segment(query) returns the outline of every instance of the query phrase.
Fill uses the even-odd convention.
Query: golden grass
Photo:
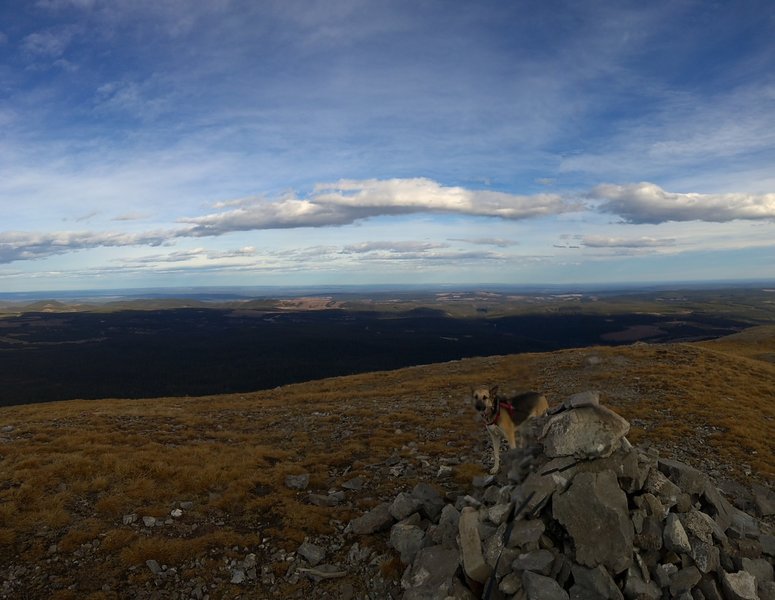
[[[305,383],[257,393],[214,397],[60,402],[0,409],[0,424],[15,427],[0,448],[0,563],[44,560],[47,546],[55,543],[63,554],[73,554],[86,544],[96,545],[100,561],[90,567],[95,578],[137,579],[142,571],[128,571],[150,559],[175,566],[213,551],[227,555],[233,547],[256,549],[265,537],[291,552],[308,535],[333,533],[335,525],[415,484],[417,478],[377,479],[372,467],[396,453],[409,458],[414,452],[431,457],[453,457],[484,446],[486,437],[465,399],[472,385],[499,383],[503,389],[541,389],[554,404],[577,390],[600,389],[603,401],[634,423],[629,439],[668,448],[689,443],[726,464],[749,464],[756,478],[775,479],[775,362],[775,328],[759,328],[736,336],[702,344],[612,347],[476,359]],[[307,500],[308,492],[324,494],[358,474],[369,481],[362,492],[348,495],[353,504],[330,508],[312,506]],[[171,510],[186,500],[195,506],[172,524],[150,529],[121,523],[124,514],[168,518]],[[445,486],[465,488],[473,476],[484,472],[479,449],[473,462],[459,464]],[[300,492],[284,487],[285,476],[304,472],[311,474],[309,491]],[[601,367],[585,367],[584,358],[594,353],[601,358]],[[400,565],[385,565],[385,571],[397,571]],[[54,597],[69,598],[67,590]]]

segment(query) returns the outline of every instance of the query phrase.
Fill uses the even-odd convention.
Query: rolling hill
[[[355,539],[344,530],[351,518],[423,480],[452,497],[467,493],[473,476],[483,473],[489,456],[485,435],[466,399],[470,385],[495,382],[506,388],[543,390],[553,404],[578,391],[600,389],[602,401],[631,422],[630,440],[686,462],[708,473],[723,489],[742,493],[753,481],[772,489],[775,479],[775,327],[757,327],[715,341],[577,348],[548,353],[495,356],[318,380],[259,392],[189,398],[79,400],[0,408],[0,598],[193,598],[358,596],[375,586],[387,596],[400,590],[401,563],[380,536]],[[333,580],[303,573],[298,552],[305,540],[325,549],[326,561],[343,568],[347,575]],[[241,581],[234,573],[249,573]]]

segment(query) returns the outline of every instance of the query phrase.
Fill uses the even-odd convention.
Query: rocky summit
[[[401,582],[405,600],[504,598],[535,600],[658,600],[664,598],[722,600],[775,600],[774,576],[775,539],[759,519],[733,506],[704,473],[681,462],[662,457],[655,451],[631,446],[626,437],[630,425],[616,413],[600,405],[595,392],[574,395],[545,416],[531,421],[525,428],[525,447],[509,451],[499,477],[476,477],[470,492],[447,503],[428,484],[420,484],[353,520],[348,529],[354,536],[389,532],[389,542],[406,566]]]

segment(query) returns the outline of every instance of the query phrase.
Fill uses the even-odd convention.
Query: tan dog
[[[542,415],[548,410],[548,404],[544,395],[537,392],[528,392],[508,397],[503,397],[498,394],[498,386],[472,388],[471,393],[475,408],[481,415],[491,439],[494,457],[494,465],[489,473],[496,475],[500,467],[500,448],[501,438],[505,438],[511,449],[516,448],[516,439],[519,427],[529,418]]]

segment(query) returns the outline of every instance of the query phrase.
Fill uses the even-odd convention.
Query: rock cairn
[[[510,598],[532,600],[618,600],[676,598],[688,600],[775,600],[773,569],[775,540],[755,517],[734,507],[703,473],[683,463],[659,457],[656,452],[633,448],[625,438],[630,424],[600,403],[595,391],[575,395],[544,417],[531,420],[525,431],[526,447],[508,452],[500,477],[475,477],[471,493],[448,502],[425,482],[353,520],[347,529],[357,536],[389,530],[389,542],[406,566],[402,581],[405,600],[482,598]]]

